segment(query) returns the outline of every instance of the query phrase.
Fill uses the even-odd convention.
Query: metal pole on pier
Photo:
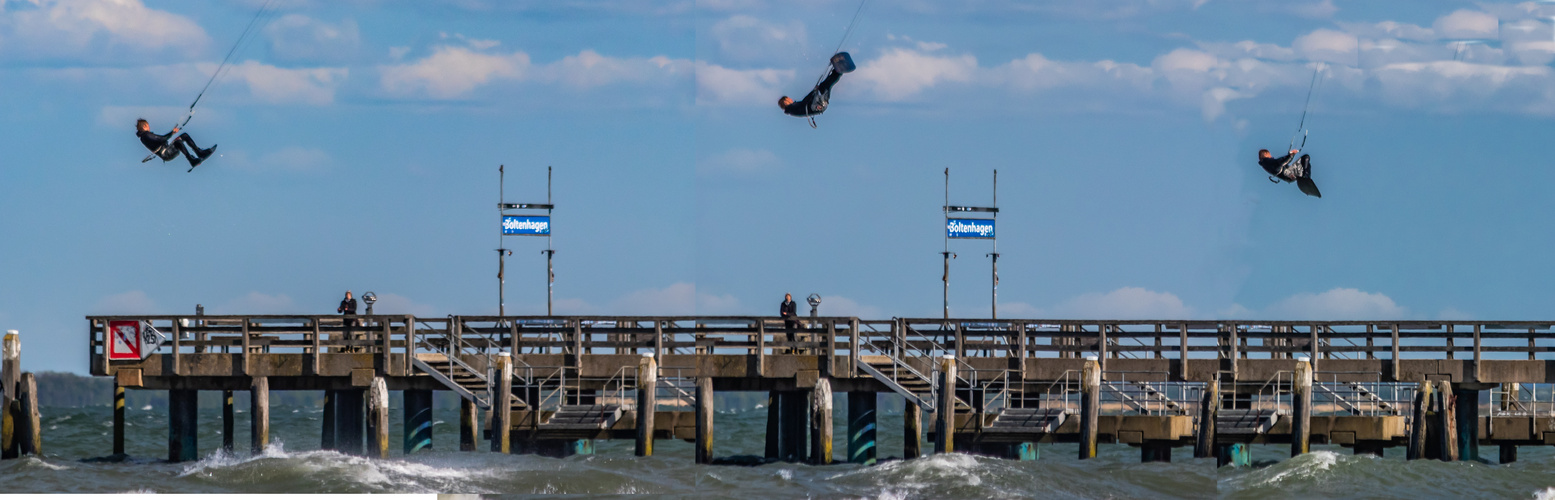
[[[554,270],[552,262],[555,251],[552,246],[552,238],[548,230],[546,235],[547,245],[547,249],[545,250],[547,266],[547,316],[553,316],[552,304],[553,300],[554,276]],[[547,205],[553,205],[551,194],[552,166],[547,166]]]
[[[949,319],[948,302],[948,296],[949,286],[948,282],[949,272],[949,262],[952,257],[949,245],[949,233],[947,232],[944,242],[946,247],[942,253],[944,265],[942,277],[943,287],[943,319]],[[948,167],[944,169],[945,181],[945,206],[944,213],[945,219],[949,219],[949,182]]]
[[[505,256],[510,255],[512,253],[503,247],[504,237],[499,235],[499,248],[496,249],[499,255],[499,270],[497,277],[499,284],[499,317],[505,317],[505,282],[504,278],[505,268]],[[505,165],[499,165],[499,213],[505,205]]]
[[[992,272],[991,295],[991,319],[997,319],[997,302],[999,279],[997,262],[1000,254],[998,252],[996,235],[993,239],[993,251],[986,255],[991,258]],[[997,170],[993,170],[993,205],[994,211],[993,215],[996,219],[997,213]]]

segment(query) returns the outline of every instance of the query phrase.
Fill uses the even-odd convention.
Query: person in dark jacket
[[[352,292],[348,290],[337,308],[337,313],[343,314],[342,329],[342,340],[349,340],[353,338],[353,328],[357,320],[354,317],[357,313],[358,302],[353,298]]]
[[[212,154],[216,148],[215,144],[209,149],[200,149],[187,133],[179,134],[180,128],[176,127],[168,134],[160,135],[151,132],[148,121],[144,119],[137,119],[137,136],[146,148],[165,161],[169,161],[177,157],[180,153],[186,157],[192,167],[197,166]]]
[[[840,80],[841,74],[852,71],[854,67],[851,59],[845,51],[832,56],[832,66],[827,76],[809,93],[801,100],[797,102],[787,96],[782,96],[779,100],[779,105],[787,115],[798,117],[809,117],[823,113],[827,108],[832,87]]]
[[[1288,182],[1296,183],[1302,192],[1310,196],[1321,198],[1321,194],[1311,177],[1310,155],[1303,155],[1293,161],[1291,157],[1300,151],[1291,149],[1287,155],[1277,158],[1273,157],[1268,149],[1260,149],[1258,156],[1258,163],[1270,176]]]
[[[796,342],[796,331],[798,327],[797,311],[797,307],[790,294],[785,294],[785,299],[780,305],[780,315],[783,320],[787,341],[791,343]],[[790,347],[791,353],[794,348]]]

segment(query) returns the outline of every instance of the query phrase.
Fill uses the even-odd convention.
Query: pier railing
[[[387,374],[402,376],[411,374],[410,353],[414,351],[414,317],[393,315],[324,316],[270,315],[235,316],[196,315],[191,316],[97,316],[89,317],[89,348],[94,374],[109,374],[108,343],[112,341],[109,325],[118,322],[138,322],[141,331],[167,337],[152,353],[170,357],[168,369],[174,375],[181,374],[186,356],[217,353],[238,354],[245,370],[253,354],[273,354],[365,353],[376,355]],[[312,372],[318,373],[318,356],[310,360]],[[391,355],[397,355],[398,363],[390,363]]]

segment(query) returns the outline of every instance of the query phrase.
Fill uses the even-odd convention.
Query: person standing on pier
[[[352,330],[356,321],[354,317],[357,313],[357,301],[354,299],[351,291],[347,290],[343,299],[337,308],[337,313],[342,314],[344,318],[342,322],[343,331],[342,340],[349,340],[353,338],[353,334]]]
[[[784,301],[780,305],[780,315],[783,320],[787,341],[792,344],[796,341],[796,331],[798,326],[797,313],[797,307],[790,294],[786,293]],[[788,352],[796,353],[797,349],[791,345]]]

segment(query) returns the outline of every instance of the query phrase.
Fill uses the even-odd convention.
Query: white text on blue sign
[[[550,235],[550,216],[526,216],[504,215],[502,221],[502,235]]]
[[[995,238],[995,221],[992,219],[947,219],[947,236],[950,238]]]

